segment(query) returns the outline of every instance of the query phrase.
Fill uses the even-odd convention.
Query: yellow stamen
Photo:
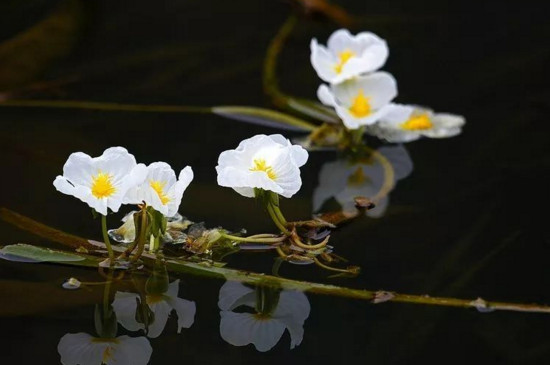
[[[401,125],[401,128],[407,130],[425,130],[430,129],[434,126],[433,125],[427,113],[423,113],[419,115],[414,115]]]
[[[113,185],[111,181],[111,175],[99,172],[96,176],[92,176],[92,185],[91,190],[93,196],[99,199],[102,198],[106,198],[112,195],[116,192],[116,188]]]
[[[165,194],[164,189],[166,182],[156,181],[151,180],[150,183],[151,188],[157,193],[159,198],[160,198],[162,204],[165,205],[169,202],[170,202],[170,198]]]
[[[367,116],[371,113],[371,107],[369,102],[369,98],[364,95],[363,89],[360,89],[357,95],[354,99],[352,104],[349,110],[352,115],[359,118]]]
[[[108,360],[111,360],[113,356],[113,349],[109,346],[104,350],[102,359],[102,363],[104,363],[106,364]]]
[[[270,179],[275,180],[277,176],[276,175],[272,167],[267,165],[266,161],[263,159],[255,159],[254,162],[254,166],[249,170],[252,171],[264,171]]]
[[[334,67],[336,73],[341,73],[343,67],[349,60],[350,59],[355,56],[354,52],[348,49],[346,49],[338,54],[339,61],[338,62]]]
[[[351,186],[359,186],[370,180],[370,178],[366,175],[361,167],[358,167],[348,178],[348,185]]]
[[[160,294],[150,294],[146,296],[146,303],[149,305],[156,304],[161,302],[165,300],[165,299],[164,295]]]
[[[271,315],[262,313],[257,313],[253,314],[254,318],[259,321],[267,321],[271,319]]]

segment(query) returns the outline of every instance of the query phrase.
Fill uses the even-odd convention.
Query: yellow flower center
[[[150,183],[151,188],[158,194],[159,199],[160,199],[162,204],[165,205],[169,202],[170,202],[170,198],[165,194],[164,189],[166,182],[156,181],[151,180]]]
[[[150,295],[146,295],[146,303],[149,305],[156,304],[161,302],[165,300],[165,296],[161,294],[148,294]]]
[[[334,67],[336,73],[341,73],[343,67],[349,60],[350,59],[355,56],[354,52],[348,49],[346,49],[338,54],[339,59],[337,63]]]
[[[102,363],[104,363],[106,364],[108,360],[111,360],[113,356],[113,349],[109,346],[104,350],[102,358]]]
[[[370,180],[368,176],[366,175],[361,167],[359,167],[348,177],[348,181],[347,181],[349,186],[359,186]]]
[[[93,196],[99,199],[104,198],[111,196],[116,192],[116,188],[113,186],[110,175],[102,172],[98,172],[97,176],[92,176],[92,185],[91,190]]]
[[[359,118],[367,116],[371,113],[371,107],[369,102],[369,98],[364,95],[363,89],[360,89],[357,95],[354,99],[352,104],[349,110],[352,115]]]
[[[425,130],[430,129],[434,126],[433,125],[427,113],[425,113],[418,115],[414,115],[410,118],[404,123],[401,126],[402,129],[414,131],[415,130]]]
[[[275,180],[277,176],[276,175],[271,166],[267,165],[266,161],[263,159],[255,159],[254,162],[254,166],[249,170],[252,171],[264,171],[270,179]]]

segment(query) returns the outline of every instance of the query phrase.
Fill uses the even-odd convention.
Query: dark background
[[[351,31],[371,30],[388,41],[391,55],[385,68],[399,80],[399,102],[429,105],[435,109],[464,115],[468,121],[461,136],[452,139],[416,141],[406,146],[416,166],[412,174],[397,185],[387,214],[381,219],[359,219],[333,235],[332,241],[338,253],[363,267],[359,278],[327,280],[327,274],[311,266],[283,266],[282,275],[361,288],[394,290],[400,292],[524,302],[550,303],[548,259],[550,240],[547,217],[550,157],[548,138],[548,48],[549,24],[545,13],[531,2],[471,1],[348,1],[336,2],[361,20]],[[113,2],[115,1],[5,1],[0,9],[0,99],[84,100],[143,104],[271,106],[261,87],[261,73],[266,47],[292,9],[288,2],[269,0],[213,1],[192,0]],[[51,184],[70,152],[79,151],[98,156],[108,146],[123,145],[143,163],[164,160],[177,169],[191,164],[196,178],[185,194],[180,211],[192,219],[215,226],[261,232],[273,229],[255,202],[216,185],[214,168],[220,151],[235,147],[240,140],[258,133],[274,133],[278,130],[197,114],[110,112],[0,106],[0,205],[80,236],[99,238],[99,222],[92,220],[88,209],[77,200],[57,193]],[[195,325],[178,336],[172,319],[161,337],[150,341],[154,349],[151,363],[334,363],[338,362],[433,363],[541,364],[550,360],[549,315],[505,312],[481,313],[470,310],[391,303],[375,306],[359,301],[309,295],[312,311],[305,325],[304,343],[290,352],[288,332],[272,351],[260,354],[253,347],[235,348],[220,339],[217,294],[222,282],[183,276],[180,294],[198,303]],[[37,266],[0,262],[1,363],[59,363],[56,347],[60,337],[67,332],[93,332],[93,304],[100,299],[100,291],[63,292],[59,284],[68,276],[97,280],[95,271],[46,265]],[[282,89],[290,94],[314,99],[319,81],[309,63],[309,41],[314,36],[323,42],[339,26],[321,18],[302,17],[282,54],[278,72]],[[311,215],[311,198],[321,164],[335,158],[334,152],[313,153],[302,172],[304,187],[292,200],[283,202],[283,209],[292,220]],[[49,243],[0,221],[0,243]],[[269,271],[272,256],[244,254],[230,258],[230,266]],[[22,34],[59,11],[65,15],[21,38]]]

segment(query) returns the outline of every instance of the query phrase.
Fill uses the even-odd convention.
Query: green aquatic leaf
[[[0,250],[0,258],[10,261],[43,262],[72,262],[85,260],[85,258],[78,255],[35,246],[26,244],[16,244],[5,246]]]
[[[218,106],[212,108],[212,112],[221,116],[241,121],[267,126],[287,130],[296,131],[309,132],[315,129],[315,125],[290,115],[280,112],[272,110],[256,107],[230,106]]]

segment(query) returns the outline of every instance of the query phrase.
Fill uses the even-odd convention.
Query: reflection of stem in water
[[[287,290],[297,290],[312,293],[365,300],[375,304],[387,301],[418,304],[470,308],[485,310],[499,310],[540,313],[550,313],[550,306],[533,304],[510,303],[506,302],[486,301],[480,298],[473,300],[443,297],[435,297],[424,295],[412,295],[386,291],[374,291],[348,288],[339,286],[294,280],[246,271],[237,270],[191,262],[175,258],[166,258],[167,269],[173,272],[189,274],[213,278],[239,281],[251,285],[267,285],[272,284]],[[67,234],[49,227],[25,217],[12,212],[4,208],[0,208],[0,219],[43,237],[70,247],[74,247],[74,243],[70,243],[63,239]],[[77,266],[97,267],[98,260],[91,256],[81,255],[89,260],[65,262],[66,264]],[[148,255],[142,255],[148,264],[153,264],[156,258]],[[13,214],[25,221],[25,225],[17,224],[17,219],[13,219]],[[123,248],[115,246],[114,251],[122,252]],[[88,242],[85,239],[75,236],[80,241]],[[280,247],[276,246],[278,252]]]
[[[104,242],[107,248],[110,263],[110,267],[114,265],[114,255],[109,238],[108,232],[107,230],[106,215],[101,215],[101,219],[102,231]]]
[[[380,200],[388,195],[393,188],[394,187],[395,175],[394,169],[390,161],[381,153],[366,146],[364,146],[370,153],[372,158],[376,159],[380,163],[384,170],[384,182],[377,194],[370,198],[376,204]]]
[[[109,313],[110,297],[110,290],[113,279],[113,270],[109,270],[108,277],[107,281],[105,283],[103,297],[103,309],[105,314]]]

